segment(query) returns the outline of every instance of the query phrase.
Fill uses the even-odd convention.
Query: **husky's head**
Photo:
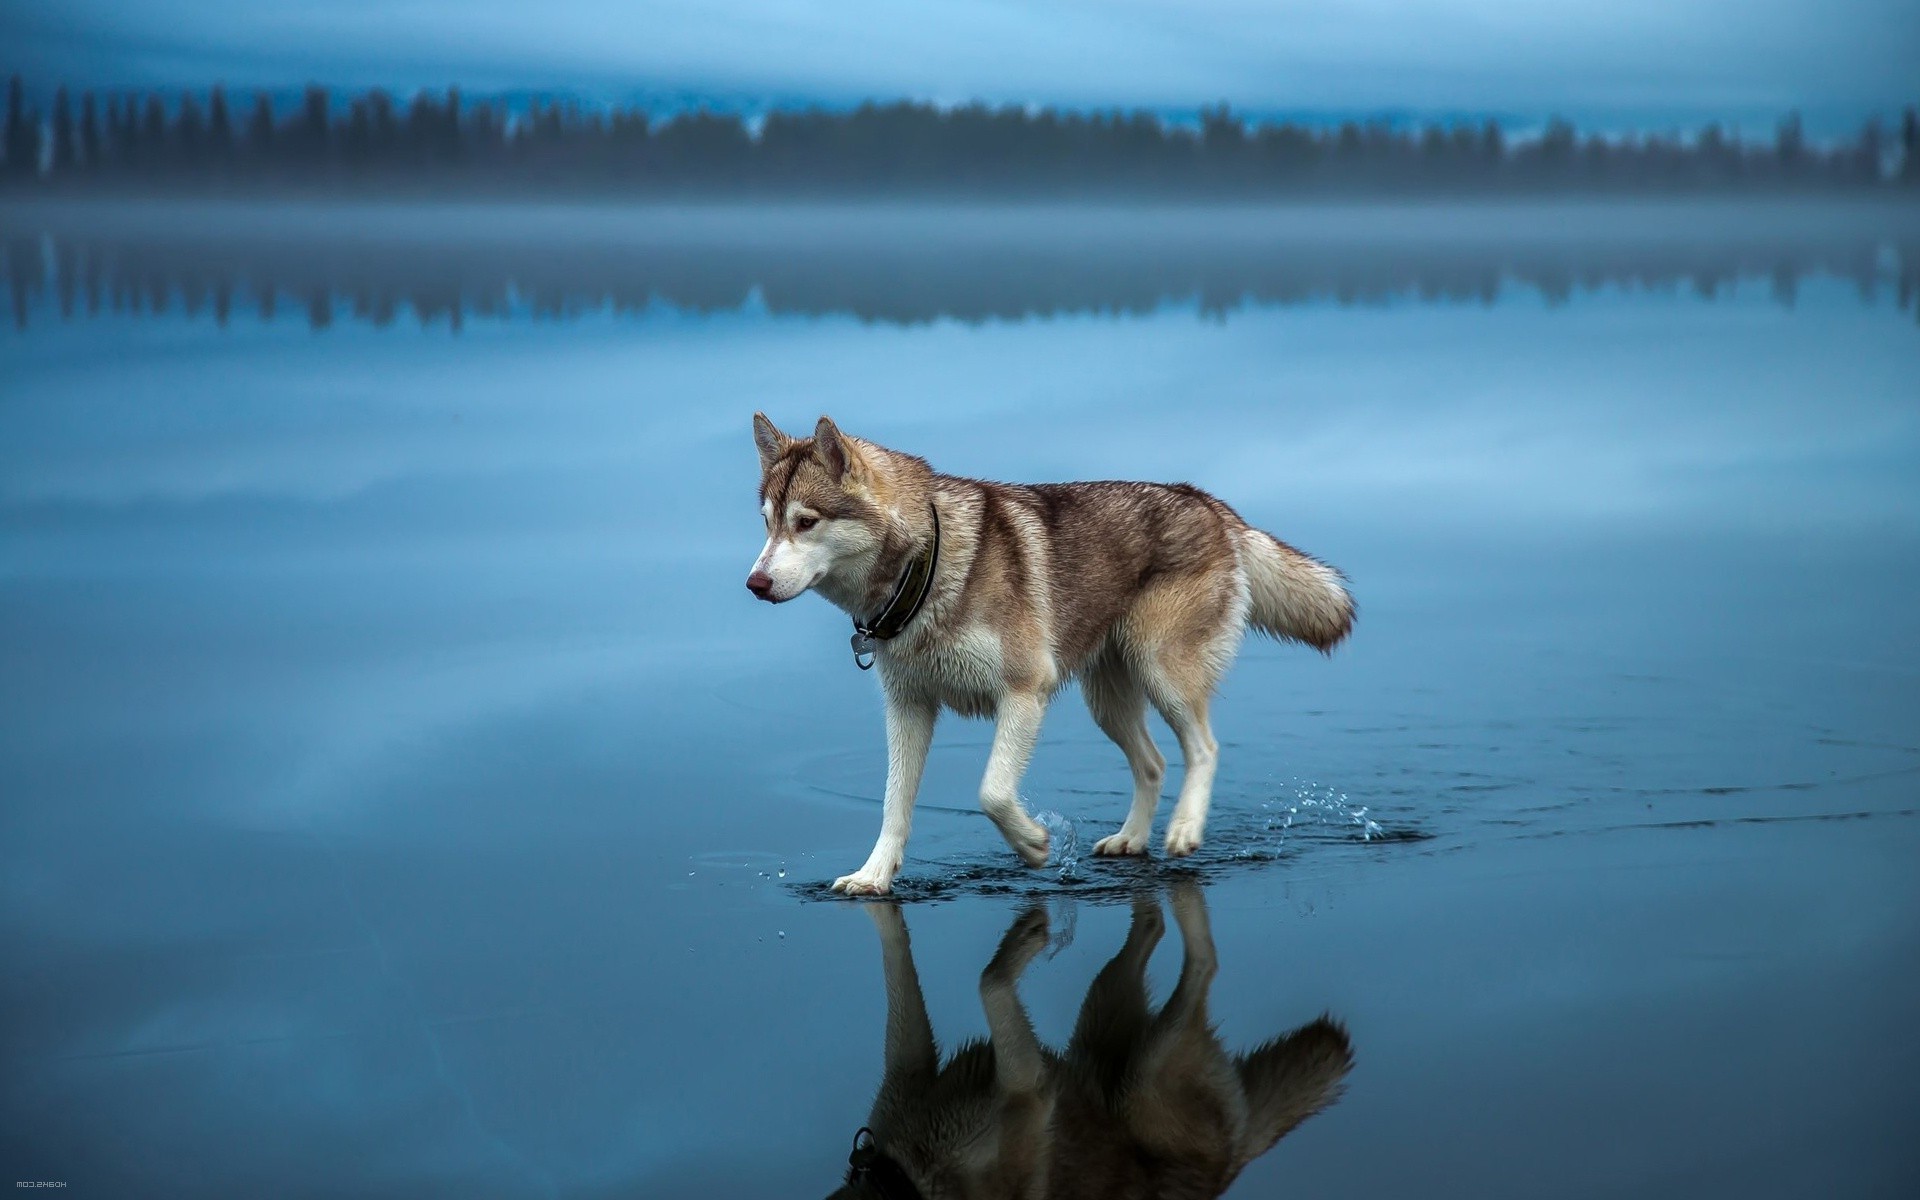
[[[768,538],[747,579],[747,587],[760,599],[779,604],[817,587],[832,600],[843,605],[860,596],[885,539],[885,510],[875,494],[875,465],[871,460],[877,449],[844,435],[827,416],[821,417],[811,438],[794,439],[778,430],[763,413],[754,414],[754,435],[762,470],[760,501]]]

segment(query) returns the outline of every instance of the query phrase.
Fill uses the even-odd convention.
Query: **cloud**
[[[634,87],[833,99],[905,95],[951,100],[1190,106],[1225,98],[1243,107],[1681,109],[1778,111],[1792,106],[1886,107],[1909,97],[1908,66],[1920,58],[1920,23],[1903,0],[1702,0],[1681,4],[1642,0],[1277,0],[922,0],[909,6],[881,0],[714,0],[682,5],[583,0],[534,6],[515,0],[340,0],[324,4],[249,5],[232,0],[70,0],[53,11],[3,18],[33,63],[96,82],[195,82],[214,74],[236,83],[288,83],[310,75],[344,83]]]

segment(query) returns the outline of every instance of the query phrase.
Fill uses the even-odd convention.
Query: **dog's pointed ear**
[[[776,428],[763,412],[755,412],[753,419],[754,440],[760,456],[763,472],[784,453],[794,440]]]
[[[835,481],[843,480],[849,471],[853,455],[852,448],[831,419],[823,415],[818,421],[814,435],[814,453]]]

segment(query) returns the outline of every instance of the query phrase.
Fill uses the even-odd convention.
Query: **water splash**
[[[1050,961],[1072,945],[1077,931],[1077,917],[1078,907],[1070,896],[1055,896],[1048,899],[1050,935],[1045,957]]]
[[[1071,819],[1054,810],[1043,810],[1034,814],[1035,818],[1048,832],[1050,839],[1048,864],[1057,868],[1059,878],[1065,882],[1079,879],[1080,846],[1076,827]]]
[[[1347,794],[1327,786],[1294,779],[1288,786],[1288,794],[1260,803],[1266,814],[1266,830],[1278,833],[1278,842],[1283,846],[1297,826],[1316,826],[1329,832],[1358,833],[1360,841],[1370,842],[1385,835],[1385,829],[1369,815],[1369,806],[1353,804]]]

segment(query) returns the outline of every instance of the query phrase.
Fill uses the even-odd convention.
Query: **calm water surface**
[[[934,1033],[947,1050],[989,1033],[979,981],[1004,938],[1031,943],[1017,993],[1040,1041],[1063,1048],[1096,976],[1143,922],[1167,927],[1145,966],[1155,1005],[1167,999],[1198,930],[1218,957],[1205,1012],[1235,1054],[1329,1014],[1352,1045],[1344,1095],[1246,1167],[1231,1195],[1912,1195],[1920,1175],[1911,1133],[1920,1109],[1920,604],[1920,222],[1885,214],[1704,209],[1159,213],[666,212],[88,209],[0,209],[8,298],[0,350],[0,1007],[0,1161],[14,1180],[65,1180],[72,1196],[532,1196],[827,1195],[882,1080],[888,947],[908,946]],[[951,472],[1019,480],[1124,477],[1193,481],[1350,574],[1363,614],[1335,656],[1249,642],[1215,710],[1223,756],[1208,847],[1187,867],[1072,861],[1021,872],[973,802],[990,728],[949,717],[940,727],[896,909],[822,899],[820,885],[865,860],[885,769],[876,681],[850,665],[844,617],[817,599],[771,610],[740,586],[762,538],[749,414],[804,428],[819,414]],[[1123,761],[1070,692],[1054,706],[1025,793],[1083,847],[1118,826],[1131,788]]]

